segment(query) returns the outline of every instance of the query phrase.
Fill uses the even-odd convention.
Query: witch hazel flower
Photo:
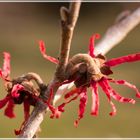
[[[69,83],[74,82],[75,86],[75,88],[71,90],[64,95],[65,102],[61,104],[56,108],[51,105],[52,106],[48,108],[52,111],[51,119],[57,116],[57,115],[59,111],[59,117],[61,113],[65,111],[64,108],[67,104],[78,98],[80,99],[78,115],[78,117],[74,123],[76,127],[77,125],[78,127],[79,120],[83,118],[88,99],[87,94],[87,89],[91,87],[91,99],[92,97],[91,114],[93,116],[97,116],[99,111],[99,102],[98,87],[102,87],[101,88],[105,94],[111,106],[112,110],[109,114],[111,116],[117,115],[116,114],[117,109],[112,101],[112,97],[113,99],[123,103],[128,103],[135,104],[135,100],[131,98],[127,98],[122,96],[110,86],[110,83],[127,86],[128,87],[132,89],[136,92],[136,97],[140,98],[140,93],[136,86],[124,80],[115,80],[109,77],[110,74],[114,74],[111,68],[124,63],[128,62],[132,62],[139,61],[140,59],[140,53],[132,54],[125,56],[120,57],[107,60],[105,56],[101,54],[95,55],[94,52],[94,45],[95,39],[99,39],[100,35],[98,34],[94,34],[90,39],[89,47],[89,51],[88,54],[78,54],[72,57],[69,61],[66,68],[65,73],[66,77],[66,81],[63,82],[62,85]],[[57,59],[50,57],[47,56],[45,50],[45,46],[43,41],[40,41],[40,50],[44,57],[48,60],[56,64],[58,64],[59,63]]]
[[[11,93],[6,95],[6,97],[4,99],[0,100],[0,109],[4,107],[5,106],[7,106],[5,110],[5,115],[10,118],[14,118],[15,116],[14,112],[13,109],[14,111],[14,106],[15,106],[13,98],[16,98],[18,94],[17,95],[18,91],[23,90],[23,86],[18,84],[16,84],[16,86],[15,84],[11,90]],[[6,88],[7,88],[8,84],[9,86],[10,78],[10,54],[6,52],[2,53],[4,54],[4,62],[3,67],[4,68],[0,69],[1,78],[4,80]]]
[[[28,81],[25,78],[25,80],[21,77],[18,79],[20,80],[13,79],[12,81],[10,78],[10,54],[6,52],[4,52],[4,61],[2,69],[0,69],[0,77],[3,79],[5,87],[7,91],[7,94],[5,98],[1,100],[0,101],[0,109],[4,108],[5,106],[4,115],[7,116],[9,118],[15,118],[16,116],[14,112],[15,105],[24,103],[23,104],[24,112],[24,118],[25,120],[22,125],[20,129],[20,130],[15,130],[15,134],[17,135],[20,134],[21,131],[22,126],[23,128],[24,122],[28,119],[30,112],[30,106],[33,105],[34,107],[38,99],[37,98],[34,94],[33,96],[32,93],[34,91],[30,91],[32,87],[32,84]],[[22,82],[20,79],[23,79]],[[30,87],[30,90],[27,88]]]

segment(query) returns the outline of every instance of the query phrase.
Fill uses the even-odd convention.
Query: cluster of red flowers
[[[6,107],[4,112],[5,116],[6,116],[10,118],[14,118],[16,116],[14,112],[14,108],[16,104],[22,104],[23,102],[24,110],[24,116],[25,122],[29,116],[30,110],[30,105],[32,105],[34,106],[36,102],[36,98],[29,93],[22,84],[23,83],[15,83],[15,81],[10,79],[10,54],[6,52],[4,52],[4,62],[3,67],[4,68],[0,69],[0,76],[4,82],[5,87],[8,93],[4,99],[0,100],[0,109],[2,109],[5,105]],[[19,130],[15,130],[15,134],[18,135],[20,133],[21,129]]]
[[[112,108],[112,112],[108,113],[112,116],[116,114],[116,110],[115,106],[111,100],[111,97],[120,102],[125,102],[134,104],[136,100],[129,98],[127,98],[123,97],[112,88],[109,83],[111,82],[117,84],[126,86],[133,89],[136,93],[136,97],[140,98],[140,93],[136,87],[136,86],[131,84],[128,82],[124,80],[115,80],[111,78],[108,77],[108,75],[113,73],[110,68],[118,65],[123,63],[130,62],[139,61],[140,59],[140,53],[132,54],[125,56],[117,58],[114,58],[110,60],[106,60],[105,56],[101,55],[102,54],[96,55],[94,53],[94,41],[100,37],[99,34],[94,34],[90,39],[89,49],[89,53],[88,54],[80,55],[82,54],[76,55],[69,60],[67,67],[71,74],[73,72],[69,70],[71,70],[72,70],[74,66],[79,65],[87,59],[89,59],[94,65],[92,66],[96,68],[96,69],[89,67],[93,65],[88,65],[85,61],[85,65],[90,68],[88,69],[77,78],[75,75],[76,75],[79,69],[72,74],[67,77],[68,82],[64,82],[64,84],[67,83],[74,82],[76,86],[76,88],[72,89],[70,92],[66,93],[64,97],[66,101],[60,105],[56,108],[55,108],[50,105],[49,106],[49,107],[52,112],[51,118],[57,117],[56,118],[60,117],[61,112],[64,112],[64,108],[66,104],[70,103],[71,101],[76,100],[79,96],[80,100],[79,107],[78,119],[74,122],[75,126],[77,126],[80,119],[84,117],[85,108],[87,104],[87,88],[91,86],[92,94],[92,100],[91,115],[98,115],[99,103],[98,90],[98,86],[100,86],[106,95],[110,104]],[[46,54],[45,45],[43,41],[40,41],[40,50],[44,58],[56,64],[59,64],[58,60],[54,58],[47,55]],[[72,68],[70,69],[70,63],[72,63]],[[94,72],[89,72],[92,71]]]
[[[97,33],[90,38],[89,50],[89,54],[78,54],[72,57],[69,61],[67,67],[65,71],[66,75],[65,81],[59,85],[64,86],[62,85],[69,83],[74,82],[76,87],[64,95],[65,102],[61,104],[56,108],[52,105],[53,93],[53,89],[51,89],[50,94],[50,98],[46,101],[45,101],[52,113],[51,118],[59,118],[61,114],[64,110],[65,105],[78,98],[80,98],[78,118],[75,122],[75,126],[77,126],[80,119],[83,118],[85,110],[87,103],[87,88],[91,87],[92,93],[92,100],[91,115],[98,115],[99,106],[98,87],[99,85],[106,95],[110,104],[112,108],[112,112],[110,112],[111,117],[116,114],[116,110],[115,106],[111,100],[111,97],[120,102],[125,102],[134,104],[136,100],[129,98],[123,97],[112,88],[109,83],[111,82],[116,84],[123,85],[133,89],[136,93],[136,97],[140,98],[140,93],[136,87],[136,86],[131,84],[124,80],[114,80],[107,75],[113,74],[111,67],[127,62],[132,62],[140,60],[140,53],[133,54],[125,56],[119,58],[115,58],[110,60],[106,60],[105,56],[101,54],[95,55],[94,52],[94,41],[100,37]],[[8,93],[4,99],[0,100],[0,109],[6,106],[4,114],[10,118],[14,118],[15,116],[14,112],[14,108],[16,104],[23,104],[24,108],[24,117],[26,121],[29,116],[30,110],[30,105],[34,106],[39,99],[39,97],[33,94],[27,90],[22,81],[22,82],[15,81],[10,79],[10,54],[4,51],[4,63],[2,69],[0,69],[0,76],[4,82],[6,89]],[[56,64],[60,63],[58,60],[50,56],[46,55],[46,51],[44,42],[40,40],[39,44],[41,52],[44,58]],[[21,131],[21,127],[19,131],[15,130],[15,133],[18,135]],[[23,82],[29,82],[27,79]]]

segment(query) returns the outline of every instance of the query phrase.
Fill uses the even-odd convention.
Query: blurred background
[[[11,55],[11,77],[16,77],[28,72],[35,72],[39,74],[47,84],[52,78],[56,66],[43,58],[39,52],[38,41],[40,39],[44,40],[47,47],[47,54],[57,58],[60,45],[60,19],[59,10],[61,6],[68,6],[68,3],[1,3],[0,4],[0,67],[2,66],[3,60],[3,51],[8,51]],[[91,101],[91,93],[89,89],[89,99],[86,111],[85,116],[81,121],[78,128],[74,128],[73,122],[77,117],[78,105],[79,107],[78,100],[68,105],[67,105],[65,113],[63,113],[60,119],[49,119],[49,112],[41,126],[42,130],[39,137],[77,137],[81,138],[102,137],[140,137],[140,99],[136,99],[136,105],[119,103],[113,100],[117,109],[117,115],[113,117],[108,116],[111,108],[105,95],[101,90],[99,94],[100,98],[100,109],[98,117],[93,117],[90,115]],[[95,33],[100,33],[102,37],[106,31],[114,22],[119,13],[125,10],[133,10],[140,6],[140,3],[134,3],[83,3],[81,9],[80,14],[74,33],[71,50],[71,56],[77,53],[84,53],[88,51],[89,37]],[[108,59],[138,52],[140,51],[140,25],[132,31],[129,34],[125,39],[107,54]],[[15,109],[17,115],[15,119],[9,119],[2,114],[4,109],[0,110],[0,137],[14,137],[14,130],[19,128],[23,120],[23,110],[22,105],[17,105]],[[116,79],[124,79],[136,85],[140,90],[140,63],[138,62],[126,64],[113,68],[114,73],[113,77]],[[135,99],[135,93],[134,91],[123,86],[112,85],[121,95]],[[0,98],[2,99],[6,94],[1,80],[0,83]]]

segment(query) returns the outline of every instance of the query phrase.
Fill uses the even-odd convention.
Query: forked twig
[[[71,43],[74,29],[75,26],[79,15],[80,7],[81,3],[79,2],[73,2],[72,4],[71,2],[69,9],[65,8],[66,7],[61,7],[60,9],[61,23],[62,35],[60,52],[59,57],[59,64],[56,70],[56,71],[55,75],[57,79],[62,80],[63,80],[64,76],[63,73],[64,75],[65,68],[68,62],[68,61],[70,50]]]
[[[69,56],[69,52],[72,38],[74,29],[79,13],[81,3],[79,2],[73,2],[72,4],[71,2],[69,9],[62,7],[60,13],[61,11],[61,16],[62,34],[61,48],[60,50],[59,63],[56,70],[55,75],[53,79],[49,84],[46,90],[44,91],[42,91],[44,95],[44,97],[46,100],[49,96],[50,90],[53,85],[54,89],[54,93],[56,92],[59,86],[56,86],[56,83],[62,81],[64,77],[63,78],[65,67],[67,64]],[[19,134],[19,138],[32,138],[38,129],[42,121],[43,121],[47,106],[42,102],[39,101],[33,111],[26,123],[20,135]]]

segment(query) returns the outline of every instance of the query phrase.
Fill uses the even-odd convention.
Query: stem
[[[66,7],[61,7],[60,11],[61,21],[62,37],[61,42],[61,46],[59,56],[59,64],[56,70],[56,73],[55,74],[57,79],[62,80],[64,79],[64,73],[66,65],[67,65],[69,56],[71,43],[72,39],[75,26],[79,15],[80,7],[81,3],[79,2],[72,2],[74,3],[70,3],[69,9],[65,8]]]
[[[62,7],[60,13],[61,11],[61,20],[62,34],[61,47],[59,57],[59,62],[60,62],[57,67],[56,70],[53,80],[50,82],[46,90],[44,91],[42,91],[45,99],[48,99],[50,93],[50,89],[53,85],[54,89],[54,93],[56,92],[59,86],[55,86],[57,82],[61,82],[64,77],[63,77],[65,69],[66,66],[68,61],[70,49],[71,43],[72,38],[75,25],[78,18],[81,2],[74,2],[70,4],[69,9]],[[32,138],[38,129],[40,125],[44,118],[44,116],[46,112],[47,107],[44,103],[39,101],[31,114],[24,127],[20,135],[19,134],[19,138]]]

